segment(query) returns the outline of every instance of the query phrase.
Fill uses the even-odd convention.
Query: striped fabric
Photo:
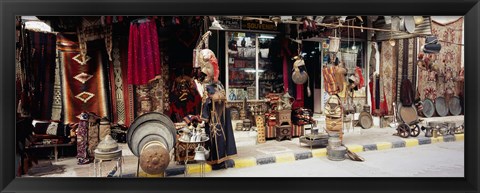
[[[332,95],[338,94],[340,90],[335,80],[335,76],[336,68],[335,66],[331,66],[329,67],[324,67],[323,74],[324,81],[324,85],[326,92]]]

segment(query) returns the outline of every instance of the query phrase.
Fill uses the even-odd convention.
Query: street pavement
[[[299,160],[294,162],[260,165],[255,167],[241,168],[231,168],[223,170],[216,170],[206,173],[206,177],[464,177],[464,141],[457,141],[446,143],[437,143],[406,148],[397,148],[379,151],[372,151],[360,152],[357,154],[365,158],[365,162],[360,162],[352,161],[347,159],[343,161],[330,161],[326,156],[322,157]],[[198,174],[190,174],[191,177],[198,177]],[[174,177],[184,177],[183,175],[171,176]]]

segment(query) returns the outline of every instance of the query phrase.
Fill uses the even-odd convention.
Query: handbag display
[[[343,126],[343,122],[342,118],[335,118],[329,117],[327,116],[325,120],[326,122],[326,130],[331,131],[342,131]]]
[[[325,113],[327,118],[341,118],[342,116],[342,105],[340,100],[338,96],[332,95],[327,101],[325,107]]]

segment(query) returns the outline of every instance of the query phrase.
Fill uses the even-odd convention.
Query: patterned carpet
[[[441,66],[440,70],[441,74],[448,68],[452,69],[454,74],[458,74],[461,69],[461,59],[462,49],[460,45],[450,43],[448,42],[458,43],[462,43],[463,17],[460,17],[458,20],[443,24],[439,23],[435,21],[432,21],[432,34],[438,37],[438,39],[447,42],[439,42],[442,46],[441,50],[437,57],[436,63]],[[446,86],[456,87],[458,83],[451,81],[445,81],[437,79],[436,83],[432,84],[431,82],[427,81],[428,71],[423,70],[419,70],[419,86],[420,98],[424,99],[428,93],[434,92],[438,96],[443,96],[445,91]],[[455,96],[459,96],[458,95],[460,91],[456,89]],[[421,38],[420,43],[423,44],[425,40]],[[433,100],[435,98],[429,95],[429,98]]]

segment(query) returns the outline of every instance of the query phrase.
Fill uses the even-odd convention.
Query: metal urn
[[[94,152],[96,158],[105,160],[114,159],[122,156],[122,152],[119,148],[117,143],[110,135],[106,135],[104,139],[100,142]]]

